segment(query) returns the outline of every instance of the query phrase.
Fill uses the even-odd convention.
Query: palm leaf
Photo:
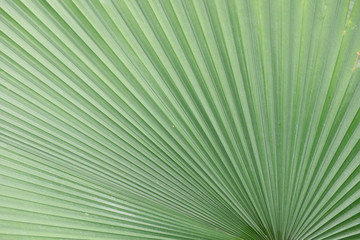
[[[357,53],[360,49],[360,1],[338,0],[198,0],[151,0],[147,1],[117,0],[32,0],[26,1],[0,0],[0,239],[256,239],[360,239],[360,74],[357,65]]]

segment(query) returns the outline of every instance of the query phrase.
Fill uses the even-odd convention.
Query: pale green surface
[[[220,239],[266,239],[281,240],[360,239],[360,69],[352,71],[360,46],[360,1],[338,0],[158,0],[99,0],[48,0],[0,1],[0,239]],[[349,5],[352,13],[347,22]]]

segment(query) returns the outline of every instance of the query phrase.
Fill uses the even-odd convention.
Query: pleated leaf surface
[[[0,239],[134,239],[283,240],[360,239],[360,70],[358,64],[360,52],[360,1],[339,0],[48,0],[0,0]]]

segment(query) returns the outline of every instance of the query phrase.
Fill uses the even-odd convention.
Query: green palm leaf
[[[338,0],[107,0],[28,0],[0,0],[0,239],[254,239],[360,239],[360,72],[357,67],[357,53],[360,49],[360,1]]]

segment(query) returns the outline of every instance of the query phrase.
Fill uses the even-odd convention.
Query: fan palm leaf
[[[360,239],[360,71],[357,66],[360,43],[360,1],[338,0],[120,0],[0,0],[0,239],[268,239],[319,239]]]

